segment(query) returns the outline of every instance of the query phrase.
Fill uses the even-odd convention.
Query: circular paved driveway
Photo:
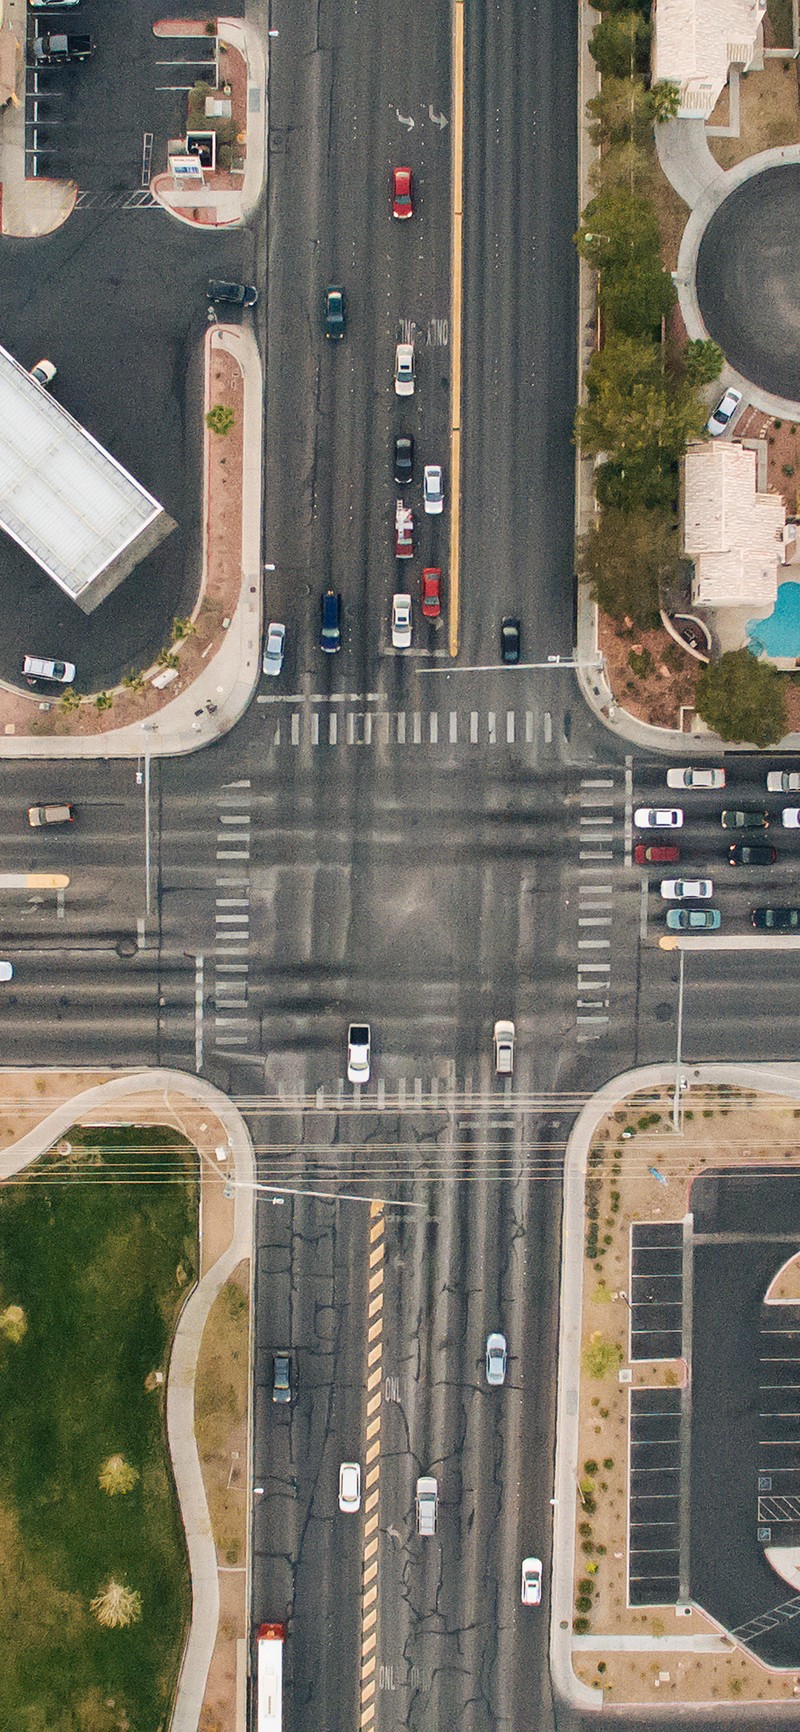
[[[800,401],[800,250],[798,224],[800,205],[800,164],[772,168],[746,182],[725,200],[709,223],[700,246],[696,276],[697,296],[704,323],[732,366],[753,383],[778,396]]]

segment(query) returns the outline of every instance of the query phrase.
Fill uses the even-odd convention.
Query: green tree
[[[660,236],[656,212],[651,202],[623,187],[598,193],[587,205],[574,241],[580,254],[592,268],[602,271],[627,267],[633,259],[659,257]]]
[[[668,80],[660,80],[652,86],[650,93],[651,110],[656,124],[660,124],[676,116],[680,106],[680,90],[677,84]]]
[[[597,194],[608,193],[624,188],[632,195],[644,198],[653,198],[656,180],[657,163],[651,150],[642,145],[638,145],[629,140],[625,140],[608,147],[590,168],[589,173],[590,184]]]
[[[228,405],[216,404],[206,413],[205,420],[207,427],[218,435],[225,436],[232,430],[235,419],[234,410]]]
[[[687,341],[684,353],[685,374],[688,381],[695,387],[702,387],[710,383],[719,376],[723,366],[725,357],[720,347],[712,339],[696,339]]]
[[[679,474],[677,461],[653,448],[646,452],[635,462],[620,463],[612,459],[600,464],[595,471],[595,495],[599,505],[631,513],[636,510],[675,510],[678,492]]]
[[[628,140],[643,146],[652,139],[654,117],[652,99],[641,80],[612,78],[605,79],[601,92],[587,103],[587,112],[592,122],[590,129],[591,142],[597,146],[605,146]]]
[[[662,319],[666,318],[676,300],[676,291],[670,274],[663,269],[658,257],[639,257],[631,259],[625,267],[616,266],[602,275],[600,286],[600,303],[604,314],[616,330],[631,337],[644,337],[659,332]]]
[[[640,511],[631,513],[607,507],[602,512],[597,523],[580,541],[578,551],[578,573],[588,583],[592,597],[605,612],[618,621],[628,616],[638,627],[645,629],[657,623],[661,584],[673,579],[678,569],[679,553],[676,527],[662,512]]]
[[[726,741],[752,743],[761,748],[776,744],[786,732],[786,701],[784,679],[770,663],[757,661],[747,648],[723,653],[718,661],[704,668],[698,680],[696,695],[696,708],[701,717]]]
[[[606,453],[627,469],[629,463],[652,462],[652,452],[658,453],[659,464],[676,461],[692,437],[700,436],[707,414],[692,388],[666,374],[659,345],[614,333],[591,358],[587,374],[588,401],[579,407],[576,419],[576,437],[584,454]]]
[[[615,76],[620,78],[646,74],[649,66],[650,29],[644,17],[635,11],[607,14],[594,29],[589,44],[589,49],[603,77]]]

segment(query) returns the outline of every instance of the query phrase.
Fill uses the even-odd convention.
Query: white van
[[[435,1535],[437,1524],[438,1481],[433,1477],[419,1477],[416,1484],[416,1519],[417,1531],[420,1535],[429,1537]]]

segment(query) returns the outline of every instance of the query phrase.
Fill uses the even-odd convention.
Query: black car
[[[292,1398],[291,1375],[291,1358],[288,1351],[283,1350],[273,1354],[273,1372],[272,1399],[274,1403],[283,1404],[290,1403]]]
[[[331,286],[325,291],[324,304],[324,329],[326,338],[336,340],[342,339],[345,335],[346,325],[346,315],[344,291],[340,286]]]
[[[207,285],[207,299],[211,302],[250,308],[254,306],[258,299],[258,290],[254,285],[216,280],[210,280]]]
[[[769,931],[783,931],[800,930],[800,908],[784,907],[773,908],[759,907],[751,910],[751,922],[754,928]]]
[[[510,616],[503,619],[501,627],[501,656],[504,664],[514,664],[519,661],[521,648],[521,627],[519,618]]]
[[[57,65],[90,59],[94,52],[94,45],[89,35],[71,35],[60,33],[48,33],[34,39],[33,49],[34,61],[37,65]]]
[[[394,442],[393,475],[395,483],[402,486],[413,483],[414,469],[414,440],[412,436],[402,434],[395,437]]]
[[[777,850],[771,846],[759,844],[749,844],[741,842],[730,843],[728,855],[729,863],[733,866],[765,866],[774,864],[777,859]]]
[[[341,649],[341,596],[332,589],[322,592],[321,601],[321,614],[320,647],[325,653],[335,653]]]

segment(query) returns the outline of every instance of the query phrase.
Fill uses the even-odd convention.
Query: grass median
[[[166,1446],[164,1407],[169,1350],[177,1316],[197,1266],[196,1151],[172,1130],[128,1127],[70,1132],[68,1153],[42,1160],[18,1181],[0,1187],[0,1385],[4,1418],[0,1437],[0,1728],[36,1732],[155,1732],[167,1724],[190,1608],[188,1564]]]

